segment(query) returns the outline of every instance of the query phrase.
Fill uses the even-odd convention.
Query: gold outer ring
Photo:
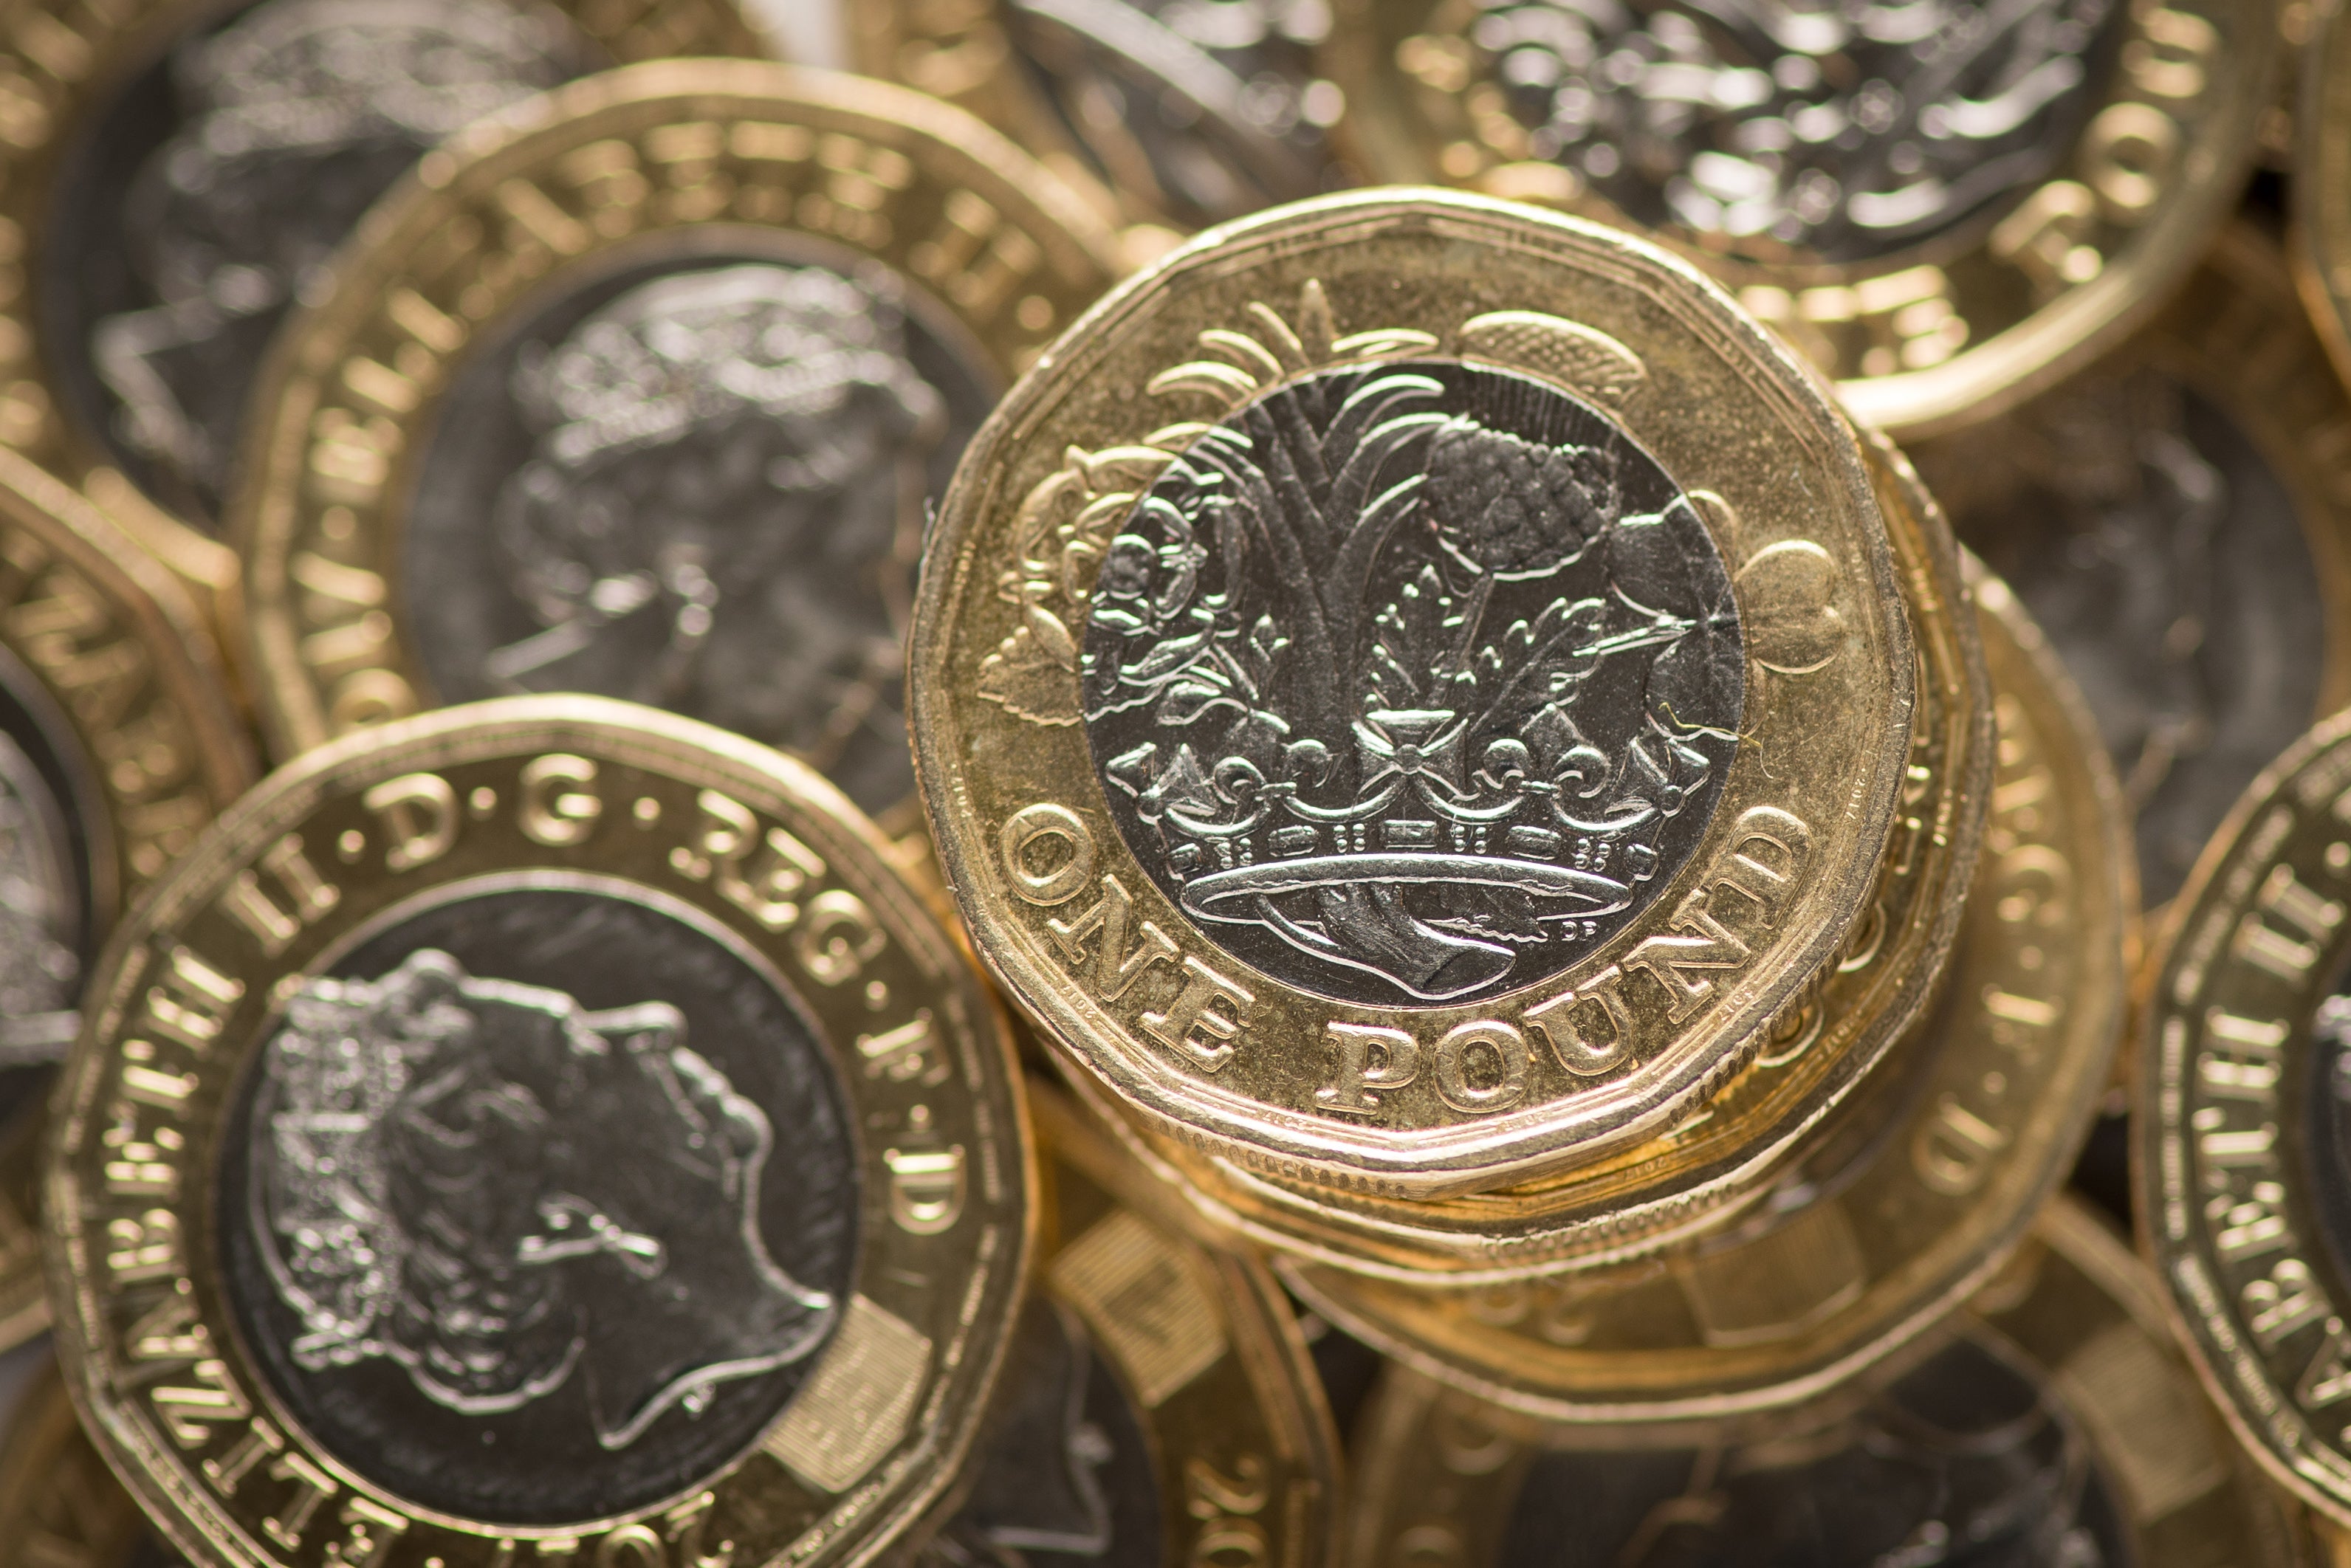
[[[1035,1218],[1033,1147],[1002,1018],[968,956],[893,867],[887,841],[812,769],[715,728],[639,706],[585,697],[529,697],[448,709],[315,749],[232,806],[115,933],[56,1098],[45,1185],[45,1259],[66,1381],[106,1459],[178,1550],[214,1568],[287,1568],[326,1552],[356,1563],[390,1549],[457,1568],[496,1568],[521,1552],[619,1559],[650,1538],[692,1556],[730,1540],[760,1563],[789,1551],[809,1565],[862,1564],[885,1552],[954,1479],[974,1437],[1017,1314]],[[249,1347],[224,1275],[217,1186],[237,1084],[276,1031],[291,989],[362,937],[445,890],[589,878],[617,895],[679,910],[798,998],[847,1103],[860,1207],[853,1270],[834,1330],[756,1443],[628,1513],[528,1526],[459,1517],[414,1505],[306,1430]]]
[[[1823,1131],[1849,1120],[1848,1101],[1890,1054],[1924,1051],[1910,1036],[1944,972],[1975,866],[1992,768],[1992,711],[1977,612],[1944,517],[1899,452],[1876,434],[1863,437],[1895,549],[1920,664],[1918,722],[1902,811],[1865,918],[1766,1049],[1686,1123],[1648,1142],[1541,1181],[1454,1198],[1404,1200],[1281,1179],[1192,1152],[1129,1116],[1117,1119],[1123,1135],[1144,1140],[1162,1172],[1218,1222],[1289,1255],[1411,1285],[1440,1273],[1456,1284],[1496,1283],[1626,1261],[1692,1239],[1767,1196],[1791,1160]]]
[[[1402,1367],[1389,1369],[1359,1427],[1346,1568],[1398,1568],[1436,1561],[1473,1568],[1497,1568],[1517,1501],[1543,1451],[1652,1453],[1663,1464],[1678,1449],[1699,1466],[1737,1461],[1736,1449],[1758,1445],[1760,1463],[1774,1470],[1835,1444],[1838,1428],[1887,1385],[1954,1339],[1977,1345],[2037,1384],[2047,1399],[2071,1417],[2115,1503],[2114,1523],[2143,1568],[2196,1568],[2220,1561],[2283,1568],[2324,1562],[2306,1517],[2241,1457],[2166,1332],[2158,1285],[2105,1224],[2072,1199],[2060,1197],[2040,1215],[2027,1248],[1968,1308],[1905,1357],[1809,1406],[1770,1416],[1645,1429],[1545,1425]]]
[[[2343,1179],[2318,1142],[2328,1082],[2314,1031],[2351,951],[2344,923],[2351,774],[2351,716],[2338,715],[2314,727],[2245,790],[2170,908],[2146,976],[2133,1098],[2133,1163],[2144,1247],[2164,1280],[2185,1342],[2247,1448],[2283,1483],[2339,1524],[2351,1523],[2351,1444],[2332,1407],[2338,1397],[2333,1367],[2347,1354],[2344,1306],[2351,1298],[2329,1231]]]
[[[78,751],[63,761],[90,785],[90,799],[65,803],[83,814],[91,934],[102,941],[131,902],[252,779],[254,767],[212,637],[183,587],[78,494],[15,453],[0,451],[0,646],[37,688],[24,698],[56,717],[58,741]],[[38,1112],[33,1108],[0,1129],[0,1349],[20,1343],[47,1324],[37,1242]]]
[[[967,452],[927,549],[909,677],[917,770],[946,872],[982,956],[1024,1009],[1120,1098],[1194,1146],[1268,1173],[1417,1197],[1507,1186],[1640,1140],[1684,1115],[1754,1055],[1860,920],[1896,812],[1911,732],[1916,664],[1880,512],[1858,444],[1816,380],[1695,271],[1638,238],[1521,205],[1445,192],[1385,191],[1315,199],[1208,232],[1106,298],[1023,379]],[[1402,1009],[1318,998],[1231,959],[1153,883],[1110,821],[1078,710],[1076,649],[1102,549],[1134,494],[1203,428],[1166,417],[1220,418],[1261,390],[1332,365],[1460,355],[1466,331],[1480,359],[1552,381],[1612,413],[1703,507],[1738,588],[1750,648],[1748,727],[1690,866],[1627,925],[1564,973],[1489,1003]],[[1366,1122],[1348,1123],[1318,1108],[1333,1025],[1529,1040],[1528,1013],[1623,978],[1614,1056],[1587,1073],[1529,1049],[1519,1078],[1464,1111],[1424,1081],[1385,1094]],[[1641,947],[1690,911],[1761,810],[1792,816],[1809,847],[1763,924],[1738,930],[1726,973],[1646,982],[1666,947]],[[1741,573],[1775,549],[1825,561],[1833,606],[1761,594]],[[1130,929],[1161,932],[1171,950],[1133,976],[1052,927],[1104,929],[1113,903]],[[1614,344],[1579,369],[1503,343],[1480,325],[1538,305],[1544,341]]]
[[[82,118],[189,32],[219,20],[234,7],[219,0],[140,0],[92,8],[66,0],[37,0],[17,11],[18,21],[0,41],[0,82],[5,82],[8,132],[0,141],[0,442],[32,457],[114,515],[139,543],[179,574],[202,596],[229,591],[235,583],[235,556],[217,537],[172,515],[138,488],[114,464],[99,437],[66,412],[54,346],[44,342],[38,246],[50,228],[64,152],[85,129]],[[549,0],[588,39],[620,63],[675,55],[765,54],[766,41],[728,0]]]
[[[780,234],[807,235],[926,290],[1007,382],[1110,283],[1109,237],[1070,193],[1008,142],[960,111],[888,85],[755,61],[658,61],[584,79],[474,128],[431,155],[362,221],[318,302],[287,325],[258,384],[256,421],[227,522],[245,575],[237,630],[272,755],[286,759],[331,737],[438,705],[414,648],[403,597],[405,519],[441,401],[472,344],[565,283],[623,263],[653,238],[759,249]]]
[[[1663,235],[1714,271],[1761,318],[1788,335],[1831,377],[1857,420],[1906,439],[1955,428],[2012,405],[2062,379],[2147,319],[2195,263],[2234,204],[2276,89],[2281,41],[2275,0],[2185,0],[2130,6],[2110,88],[2057,169],[1999,213],[1892,256],[1857,266],[1771,264],[1734,259],[1686,235]],[[1459,32],[1468,6],[1442,0],[1343,0],[1327,47],[1326,72],[1346,90],[1348,109],[1338,133],[1374,178],[1415,183],[1447,177],[1498,194],[1546,199],[1648,232],[1595,197],[1570,170],[1528,159],[1518,121],[1489,104],[1490,57]],[[1419,64],[1418,77],[1399,64],[1400,52]]]
[[[1656,1423],[1726,1416],[1799,1404],[1902,1349],[1991,1277],[2065,1176],[2105,1084],[2122,1018],[2131,873],[2116,788],[2075,694],[2004,584],[1987,575],[1975,578],[1999,728],[1994,791],[1983,847],[1940,1006],[1919,1026],[1932,1037],[1930,1062],[1893,1107],[1860,1103],[1883,1130],[1844,1171],[1819,1171],[1788,1197],[1807,1202],[1647,1262],[1483,1291],[1416,1289],[1316,1265],[1282,1263],[1284,1275],[1311,1305],[1400,1361],[1517,1410],[1574,1423]]]

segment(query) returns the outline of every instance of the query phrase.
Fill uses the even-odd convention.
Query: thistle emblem
[[[1151,874],[1209,935],[1242,958],[1316,993],[1365,1002],[1460,1000],[1535,981],[1565,967],[1643,905],[1699,836],[1737,739],[1745,671],[1731,583],[1702,519],[1671,480],[1601,409],[1522,371],[1430,357],[1325,365],[1259,392],[1161,465],[1099,548],[1080,668],[1081,716],[1119,829]],[[1210,346],[1258,365],[1238,333]]]

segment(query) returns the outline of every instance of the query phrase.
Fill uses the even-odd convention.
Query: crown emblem
[[[1702,519],[1665,473],[1606,416],[1547,381],[1510,370],[1432,359],[1325,367],[1255,396],[1166,462],[1101,549],[1080,666],[1081,716],[1120,830],[1153,877],[1229,949],[1311,989],[1355,1000],[1452,1001],[1555,974],[1644,904],[1701,831],[1736,741],[1745,680],[1740,625],[1729,576]]]

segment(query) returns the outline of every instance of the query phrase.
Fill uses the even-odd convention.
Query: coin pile
[[[2219,1568],[2351,1562],[2351,68],[2332,0],[0,0],[0,1568],[1663,1568],[1663,1564]]]

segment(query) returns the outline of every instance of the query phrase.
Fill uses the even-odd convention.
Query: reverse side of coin
[[[1919,1027],[1937,1039],[1928,1063],[1890,1105],[1865,1098],[1857,1113],[1876,1117],[1886,1134],[1862,1143],[1844,1171],[1811,1171],[1784,1210],[1654,1261],[1479,1291],[1417,1288],[1316,1265],[1284,1263],[1285,1274],[1318,1310],[1404,1363],[1547,1420],[1661,1423],[1789,1406],[1820,1393],[1912,1343],[1991,1275],[2065,1175],[2105,1082],[2122,1019],[2126,924],[2134,906],[2117,793],[2078,700],[2047,647],[1996,578],[1975,583],[1995,700],[1998,746],[1986,839],[1941,999]]]
[[[1211,8],[1168,0],[876,0],[846,9],[858,68],[952,101],[1011,135],[1085,193],[1111,222],[1189,231],[1318,193],[1332,177],[1326,135],[1343,103],[1335,87],[1314,73],[1312,50],[1328,37],[1328,6],[1254,0]]]
[[[966,1452],[1014,1323],[1030,1216],[1024,1119],[1007,1043],[978,977],[844,800],[805,768],[703,725],[594,698],[523,698],[454,711],[320,748],[233,808],[116,935],[61,1092],[47,1183],[49,1277],[67,1376],[110,1462],[178,1547],[209,1564],[354,1563],[486,1568],[522,1558],[798,1554],[807,1563],[863,1563],[930,1507]]]
[[[899,89],[772,65],[659,62],[581,83],[447,149],[379,208],[268,377],[251,472],[233,507],[261,714],[277,756],[424,707],[502,695],[573,690],[664,706],[795,752],[877,813],[910,800],[903,648],[925,506],[1011,375],[1107,284],[1106,239],[1056,183],[973,120]]]
[[[990,964],[1083,1067],[1186,1139],[1252,1166],[1420,1194],[1490,1188],[1646,1135],[1738,1068],[1859,919],[1893,820],[1911,734],[1915,661],[1870,477],[1849,430],[1799,367],[1698,276],[1641,240],[1517,205],[1427,191],[1321,198],[1219,230],[1122,287],[1019,386],[965,460],[927,550],[912,676],[918,764],[947,876]]]
[[[1976,429],[1918,445],[1913,455],[1961,534],[2031,609],[2085,693],[2116,763],[2135,820],[2142,895],[2153,906],[2170,899],[2241,790],[2314,719],[2351,701],[2351,400],[2301,309],[2277,245],[2243,225],[2230,231],[2170,308],[2114,354],[2060,388]]]
[[[1849,1120],[1847,1100],[1876,1081],[1880,1063],[1913,1029],[1942,974],[1974,868],[1992,767],[1992,717],[1975,608],[1942,516],[1899,454],[1879,436],[1867,448],[1920,655],[1919,703],[1899,819],[1865,917],[1760,1053],[1689,1117],[1656,1137],[1542,1180],[1456,1197],[1404,1199],[1286,1179],[1194,1152],[1131,1116],[1113,1124],[1149,1145],[1148,1156],[1217,1221],[1290,1254],[1414,1285],[1441,1273],[1457,1284],[1519,1279],[1595,1267],[1657,1251],[1711,1228],[1782,1186],[1790,1161],[1831,1124]]]
[[[248,399],[276,327],[370,203],[432,146],[468,123],[575,76],[658,55],[761,53],[758,39],[729,0],[404,0],[392,6],[329,0],[141,0],[98,7],[37,0],[0,46],[0,77],[11,83],[11,131],[0,151],[0,221],[9,281],[0,329],[0,436],[110,507],[151,550],[192,580],[214,591],[234,581],[235,558],[220,545],[220,517]]]
[[[1374,178],[1452,182],[1595,212],[1669,239],[1715,267],[1749,307],[1813,357],[1864,423],[1905,435],[1962,424],[2031,395],[2145,319],[2195,263],[2231,205],[2273,94],[2280,31],[2270,0],[2186,0],[2179,5],[2042,0],[1996,9],[1968,0],[1827,12],[1770,0],[1727,9],[1648,0],[1593,13],[1551,0],[1344,0],[1326,57],[1349,102],[1344,129]]]
[[[181,586],[78,495],[16,454],[0,453],[0,1349],[22,1341],[46,1321],[37,1241],[41,1108],[51,1074],[77,1034],[85,981],[119,915],[251,779],[251,762],[225,688],[217,651]]]
[[[1032,1077],[1029,1092],[1045,1152],[1048,1233],[1040,1249],[1038,1291],[1030,1297],[973,1464],[969,1492],[924,1552],[928,1568],[1072,1568],[1084,1562],[1153,1568],[1230,1558],[1322,1568],[1337,1548],[1338,1446],[1322,1391],[1286,1297],[1260,1260],[1200,1240],[1150,1178],[1056,1089]]]
[[[1773,1418],[1646,1434],[1538,1424],[1401,1369],[1391,1371],[1363,1426],[1349,1568],[1400,1568],[1436,1562],[1468,1568],[1657,1568],[1691,1562],[1764,1562],[1841,1565],[1917,1561],[2196,1567],[2222,1562],[2279,1568],[2317,1561],[2298,1511],[2243,1458],[2165,1332],[2155,1281],[2095,1218],[2063,1199],[2042,1218],[2028,1253],[1930,1346],[1814,1406]]]
[[[2173,906],[2151,988],[2134,1105],[2137,1176],[2149,1243],[2207,1378],[2252,1449],[2285,1482],[2339,1521],[2351,1520],[2351,1448],[2341,1402],[2351,1390],[2351,1342],[2346,1339],[2347,1213],[2351,1215],[2351,1094],[2343,1048],[2346,982],[2346,881],[2351,874],[2351,727],[2339,717],[2321,724],[2250,786]]]

